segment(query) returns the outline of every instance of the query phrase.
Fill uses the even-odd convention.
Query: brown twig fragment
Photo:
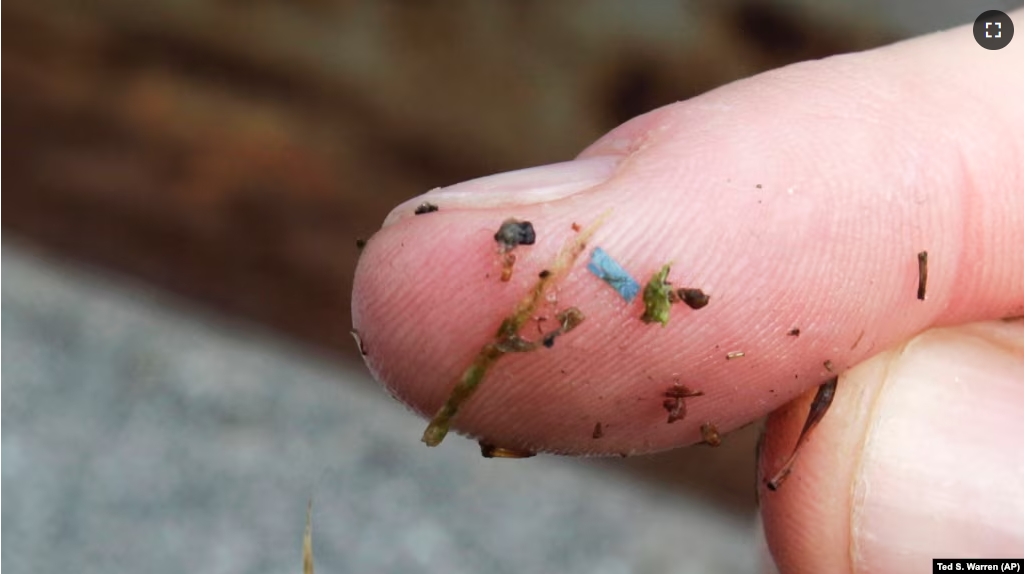
[[[479,441],[479,445],[481,450],[481,456],[485,458],[505,458],[512,459],[529,458],[537,455],[530,451],[501,447],[483,441]]]
[[[834,376],[820,386],[810,406],[807,418],[792,453],[777,473],[770,479],[766,481],[766,485],[769,490],[776,491],[790,474],[799,451],[812,430],[817,426],[828,410],[834,398],[838,377]]]
[[[502,258],[502,271],[499,279],[503,282],[507,282],[511,280],[516,260],[517,260],[516,255],[511,253],[505,253]]]
[[[917,298],[924,301],[926,297],[926,288],[928,276],[928,251],[923,251],[918,253],[918,269],[919,277],[917,294]]]
[[[700,429],[703,441],[706,444],[713,447],[718,447],[721,443],[721,437],[715,425],[709,421],[701,425]]]
[[[562,278],[586,247],[586,243],[604,221],[605,215],[569,240],[563,247],[553,264],[546,269],[551,273],[539,278],[529,293],[501,323],[493,341],[485,345],[459,379],[446,402],[441,406],[429,423],[421,440],[429,446],[436,446],[441,443],[448,432],[452,420],[460,408],[473,394],[483,381],[488,371],[501,357],[510,352],[523,352],[535,350],[538,344],[526,341],[519,336],[519,331],[531,318],[539,306],[544,303],[549,286]],[[584,315],[574,307],[560,313],[558,334],[564,334],[579,324]]]
[[[663,394],[665,398],[663,402],[663,407],[668,413],[667,423],[670,424],[683,419],[686,415],[686,404],[685,399],[693,397],[702,396],[704,392],[698,391],[694,391],[685,386],[681,385],[677,383],[667,389]]]

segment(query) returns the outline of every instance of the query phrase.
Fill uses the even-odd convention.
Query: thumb
[[[1023,286],[1022,173],[1022,50],[980,50],[968,27],[873,51],[798,65],[743,81],[632,120],[593,145],[577,161],[486,178],[435,191],[397,208],[366,247],[358,265],[352,299],[354,326],[362,337],[368,366],[395,395],[424,415],[433,415],[518,303],[530,294],[579,224],[585,226],[607,214],[578,261],[551,282],[549,295],[529,312],[541,324],[521,327],[527,340],[551,329],[559,312],[576,306],[585,320],[549,348],[504,355],[486,371],[482,385],[455,417],[454,428],[503,446],[568,453],[635,453],[667,449],[697,441],[702,423],[727,432],[781,406],[829,377],[824,361],[840,371],[933,326],[1021,314]],[[645,308],[640,296],[629,303],[585,267],[593,247],[602,247],[642,284],[670,262],[669,282],[709,293],[712,301],[700,311],[676,304],[665,327],[639,320]],[[505,263],[492,236],[509,217],[532,222],[537,243],[518,247],[511,281],[499,280]],[[667,425],[666,394],[678,385],[704,394],[684,399],[686,419]],[[928,295],[918,300],[918,252],[929,254]],[[416,204],[435,203],[440,210],[415,216]]]
[[[983,323],[929,331],[899,348],[876,356],[842,376],[832,408],[801,452],[795,477],[776,492],[760,491],[766,539],[780,571],[877,572],[919,572],[937,557],[1021,557],[1023,534],[1023,447],[1022,322]],[[807,412],[808,401],[796,401],[770,417],[761,462],[761,472],[772,473],[789,454]]]

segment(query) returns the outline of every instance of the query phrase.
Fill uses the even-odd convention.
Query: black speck
[[[356,241],[356,247],[361,250],[366,246],[367,242],[367,240],[363,238],[357,238]]]
[[[506,219],[502,224],[494,236],[495,241],[498,242],[503,251],[508,251],[519,245],[534,245],[536,237],[534,229],[532,225],[529,221],[521,221],[514,219]]]
[[[542,343],[544,347],[549,348],[553,348],[555,341],[555,334],[548,334],[543,338]]]
[[[539,278],[544,279],[548,278],[551,275],[551,271],[547,270],[542,270],[539,274]]]
[[[428,202],[425,202],[418,205],[414,212],[415,215],[421,215],[438,211],[439,207],[436,205]]]
[[[799,328],[795,327],[788,331],[787,335],[796,337],[800,335],[801,331]]]

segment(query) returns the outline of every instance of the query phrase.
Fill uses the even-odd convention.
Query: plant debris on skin
[[[928,251],[923,251],[917,254],[918,262],[918,267],[919,277],[917,294],[917,298],[924,301],[926,297],[926,288],[928,276]]]
[[[414,215],[421,215],[438,211],[440,209],[437,205],[427,202],[423,202],[414,209]]]
[[[658,322],[664,327],[668,324],[670,314],[672,290],[667,280],[672,265],[666,263],[661,270],[653,275],[644,289],[643,298],[645,306],[645,310],[640,319],[646,323]]]
[[[838,377],[834,376],[820,386],[810,406],[807,418],[795,445],[793,452],[780,469],[772,478],[766,481],[767,488],[772,491],[776,491],[783,483],[791,472],[799,450],[806,440],[810,433],[822,419],[828,410],[834,398]]]
[[[601,422],[596,422],[593,429],[592,434],[592,439],[598,440],[604,436],[604,432],[603,427]]]
[[[502,262],[502,271],[499,279],[503,282],[507,282],[511,280],[512,275],[516,260],[515,254],[507,253],[503,255]]]
[[[697,310],[703,308],[708,304],[710,297],[700,289],[696,288],[681,288],[676,293],[677,297],[692,309]]]
[[[714,447],[720,446],[721,442],[721,437],[715,425],[711,422],[703,423],[700,428],[703,442],[708,445]]]
[[[791,329],[787,332],[788,337],[789,336],[797,337],[800,335],[801,331],[799,328],[795,327]]]
[[[610,286],[628,303],[632,302],[640,291],[640,285],[626,270],[600,247],[596,247],[592,252],[590,261],[587,267],[588,271],[601,279]]]
[[[732,360],[743,357],[747,354],[743,351],[732,351],[726,354],[726,360]]]
[[[643,297],[646,309],[640,318],[646,323],[659,322],[664,328],[669,320],[672,305],[682,301],[694,310],[700,309],[708,304],[710,297],[699,288],[683,288],[674,291],[671,287],[668,277],[671,267],[669,263],[662,267],[660,271],[653,275],[645,287]]]
[[[429,446],[436,446],[441,443],[448,432],[451,422],[461,407],[481,385],[489,369],[506,353],[533,351],[539,344],[526,341],[519,335],[519,331],[533,317],[536,310],[546,299],[549,286],[562,278],[586,247],[586,243],[607,217],[604,215],[565,244],[553,264],[546,269],[551,273],[539,279],[529,293],[501,323],[493,341],[484,346],[456,383],[447,400],[439,409],[429,423],[423,434],[422,441]],[[583,314],[574,307],[560,313],[558,333],[565,334],[583,320]]]
[[[532,225],[529,221],[521,221],[511,218],[503,222],[493,237],[499,246],[499,251],[503,256],[502,260],[503,266],[501,276],[502,282],[508,282],[511,278],[516,260],[516,256],[509,252],[520,245],[533,245],[536,240],[536,235]]]
[[[518,335],[509,338],[505,341],[498,343],[498,348],[504,352],[527,352],[535,350],[540,346],[547,348],[552,348],[557,337],[570,331],[577,327],[585,318],[582,312],[577,307],[571,307],[556,314],[556,319],[559,323],[559,327],[543,335],[541,342],[529,341]]]
[[[507,252],[515,248],[520,245],[533,245],[536,239],[536,235],[532,223],[528,221],[522,221],[512,218],[504,221],[494,236],[495,241],[498,243],[502,252]]]
[[[686,415],[686,404],[685,399],[693,397],[702,396],[704,392],[698,391],[693,391],[687,387],[679,384],[675,384],[666,390],[662,395],[666,398],[663,402],[663,408],[668,412],[667,425],[683,419]]]
[[[536,453],[529,451],[510,448],[499,447],[484,441],[479,441],[479,445],[481,450],[481,456],[485,458],[499,458],[516,459],[535,457]]]

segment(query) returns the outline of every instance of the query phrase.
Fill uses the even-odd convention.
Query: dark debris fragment
[[[421,215],[438,211],[440,209],[437,205],[427,202],[423,202],[415,208],[414,213],[416,215]]]
[[[767,488],[772,491],[777,491],[792,471],[795,460],[801,447],[807,439],[810,433],[822,419],[830,407],[834,397],[837,384],[839,378],[836,375],[821,385],[811,403],[806,421],[798,438],[792,453],[777,473],[770,479],[766,481]]]
[[[795,327],[791,329],[787,332],[788,337],[789,336],[797,337],[799,336],[801,332],[800,328]]]
[[[499,246],[499,251],[503,254],[501,280],[506,283],[511,279],[517,256],[509,252],[521,245],[531,245],[535,243],[536,237],[532,223],[511,218],[503,222],[493,237]],[[542,280],[547,276],[540,276]]]
[[[917,294],[917,298],[924,301],[926,297],[926,289],[928,274],[928,251],[923,251],[917,254],[918,262],[918,267],[919,277]]]
[[[698,288],[681,288],[676,293],[679,299],[691,308],[696,310],[704,307],[708,304],[710,297]]]
[[[485,458],[505,458],[514,459],[529,458],[537,455],[530,451],[510,448],[500,447],[483,441],[479,441],[479,445],[481,450],[481,456]]]
[[[675,384],[666,390],[663,394],[665,398],[663,402],[663,407],[668,413],[667,423],[670,424],[683,419],[686,415],[686,406],[685,399],[693,397],[702,396],[704,392],[698,391],[694,391],[685,386],[679,384]]]
[[[601,422],[596,422],[593,429],[592,434],[592,439],[598,440],[604,436],[604,432],[603,427]]]
[[[501,251],[506,252],[511,250],[520,245],[534,245],[536,238],[535,232],[531,222],[511,218],[504,221],[494,236],[495,241],[498,243]]]

